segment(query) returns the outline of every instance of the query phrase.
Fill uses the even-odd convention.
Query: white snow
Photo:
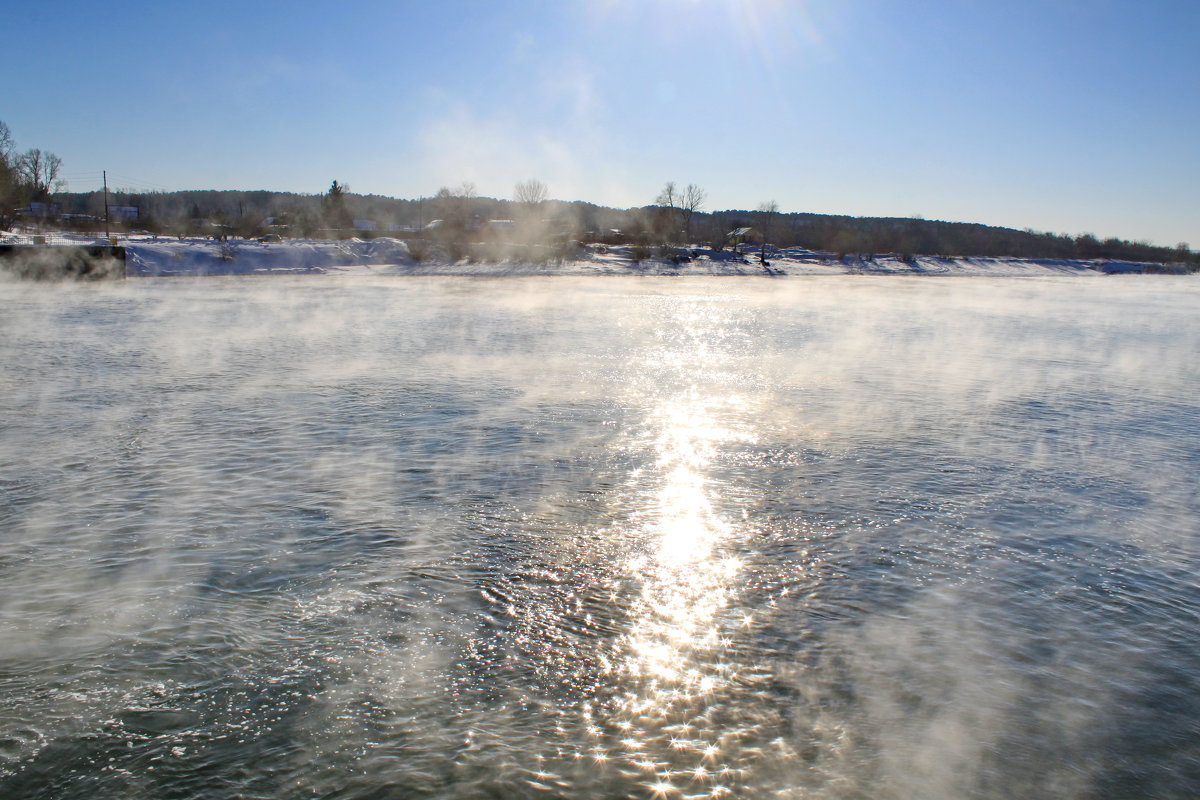
[[[453,263],[445,260],[414,261],[404,240],[389,238],[329,240],[290,240],[271,242],[185,238],[144,235],[120,239],[127,251],[127,272],[130,277],[321,273],[395,275],[492,276],[515,275],[755,275],[759,276],[850,275],[1016,276],[1061,275],[1093,276],[1117,272],[1140,272],[1145,264],[1104,261],[1006,258],[949,258],[921,256],[905,261],[895,254],[850,255],[840,258],[835,254],[792,248],[768,253],[768,265],[761,264],[756,250],[740,256],[730,251],[715,252],[703,247],[689,250],[691,258],[678,264],[655,258],[634,262],[634,247],[590,245],[579,248],[574,257],[559,263],[490,262],[465,260]],[[58,234],[48,244],[93,243],[93,239]],[[6,243],[33,243],[32,237],[13,234],[3,237]]]

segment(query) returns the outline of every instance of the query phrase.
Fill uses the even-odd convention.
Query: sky
[[[306,3],[262,2],[17,2],[4,14],[14,34],[5,38],[7,74],[0,82],[0,119],[9,124],[19,149],[36,147],[59,154],[71,191],[96,189],[106,169],[110,186],[132,190],[253,189],[321,193],[336,179],[356,192],[414,199],[469,180],[481,195],[509,198],[517,181],[533,178],[547,183],[551,197],[624,207],[650,204],[667,180],[705,188],[708,210],[753,208],[773,198],[784,211],[939,219],[1200,247],[1200,2],[1196,0],[667,0],[571,0]]]

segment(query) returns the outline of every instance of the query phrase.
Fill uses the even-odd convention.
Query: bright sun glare
[[[683,338],[647,354],[648,367],[689,373],[700,382],[664,397],[649,417],[648,435],[658,453],[640,526],[654,541],[652,549],[633,566],[643,575],[642,596],[623,647],[625,654],[618,669],[629,686],[617,716],[627,734],[621,741],[627,759],[654,767],[658,781],[650,789],[664,797],[677,790],[648,754],[668,750],[671,760],[681,759],[692,782],[707,783],[719,762],[720,749],[705,731],[677,724],[682,709],[707,706],[731,681],[724,652],[728,639],[720,635],[721,628],[737,621],[722,619],[730,602],[742,564],[726,552],[741,522],[723,519],[713,475],[722,445],[751,438],[727,423],[742,400],[726,391],[718,378],[720,353],[698,329],[711,329],[711,307],[684,303],[672,315]]]

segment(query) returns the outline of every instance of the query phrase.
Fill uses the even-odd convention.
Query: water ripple
[[[1182,797],[1200,794],[1200,651],[1195,640],[1200,407],[1196,289],[1148,282],[821,280],[797,282],[523,280],[140,282],[100,289],[5,286],[0,334],[0,793],[11,798],[578,797],[1061,798]]]

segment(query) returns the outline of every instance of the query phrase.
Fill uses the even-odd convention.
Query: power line
[[[165,192],[170,192],[175,190],[163,184],[138,178],[114,173],[113,180],[110,184],[127,193],[136,193],[160,191]],[[69,172],[60,174],[59,178],[68,183],[83,184],[94,183],[96,188],[84,191],[99,191],[105,177],[103,172],[82,172]]]
[[[144,189],[150,189],[162,191],[172,191],[171,187],[133,177],[130,177],[114,173],[114,181]]]

